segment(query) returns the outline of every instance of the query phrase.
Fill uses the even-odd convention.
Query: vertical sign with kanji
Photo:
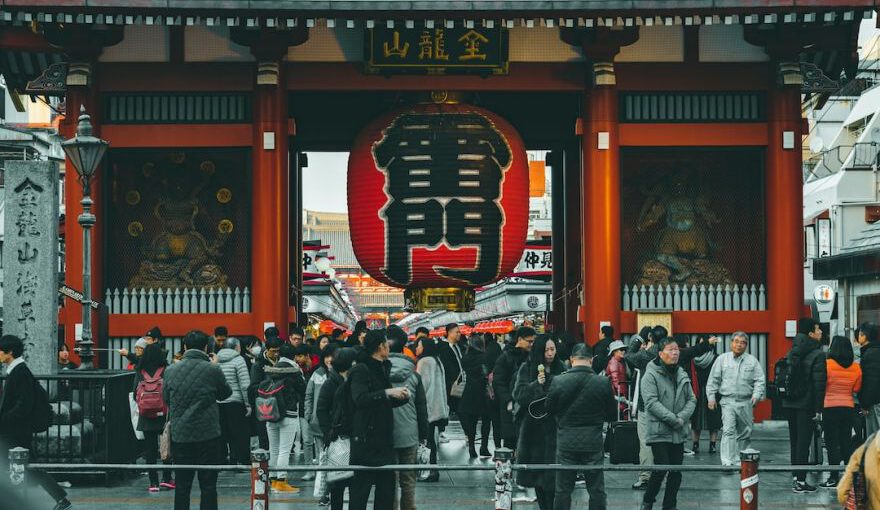
[[[32,371],[37,374],[50,374],[56,370],[57,362],[58,273],[59,175],[57,163],[42,161],[8,161],[5,166],[5,215],[3,253],[4,300],[3,305],[3,334],[13,334],[21,338],[25,345],[25,358]]]

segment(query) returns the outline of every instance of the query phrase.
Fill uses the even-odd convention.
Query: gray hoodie
[[[227,383],[232,390],[232,395],[222,402],[225,403],[235,402],[242,403],[246,403],[247,390],[250,385],[250,378],[244,358],[234,349],[225,348],[220,350],[217,354],[218,361]]]
[[[393,409],[394,424],[393,437],[393,448],[409,448],[417,446],[420,440],[427,438],[427,411],[425,391],[419,374],[415,372],[416,365],[411,359],[402,354],[392,352],[389,357],[391,364],[390,380],[393,387],[406,387],[409,391],[410,397],[406,404]]]

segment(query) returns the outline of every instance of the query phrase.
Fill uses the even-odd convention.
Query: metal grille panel
[[[135,93],[131,94],[105,94],[106,123],[115,124],[152,124],[221,123],[243,123],[251,121],[251,104],[249,95],[244,93]]]
[[[765,119],[765,101],[763,95],[752,92],[723,92],[717,93],[695,92],[671,93],[630,92],[620,94],[620,121],[634,123],[645,122],[696,123],[737,122],[759,122]]]

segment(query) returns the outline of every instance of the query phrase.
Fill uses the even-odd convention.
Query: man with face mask
[[[648,364],[641,382],[641,387],[644,409],[639,418],[646,421],[646,443],[652,450],[654,463],[660,465],[681,465],[683,461],[684,444],[688,437],[689,420],[696,407],[696,399],[687,373],[679,365],[680,348],[672,338],[665,337],[658,344],[659,356]],[[667,509],[677,508],[677,496],[682,476],[680,471],[656,471],[651,474],[641,506],[641,510],[651,510],[664,478],[667,479],[662,508]]]

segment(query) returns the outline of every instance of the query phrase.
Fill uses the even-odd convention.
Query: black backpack
[[[32,432],[46,432],[51,424],[53,415],[53,411],[51,406],[48,391],[34,378],[34,396],[31,420],[31,424]]]
[[[808,390],[808,383],[807,378],[801,363],[792,364],[789,355],[777,361],[774,370],[774,383],[776,396],[785,400],[796,400],[806,395]]]
[[[267,376],[257,389],[257,395],[255,401],[257,421],[266,422],[279,422],[285,418],[287,410],[290,408],[290,403],[286,401],[286,390],[285,381],[281,379],[276,380]]]

